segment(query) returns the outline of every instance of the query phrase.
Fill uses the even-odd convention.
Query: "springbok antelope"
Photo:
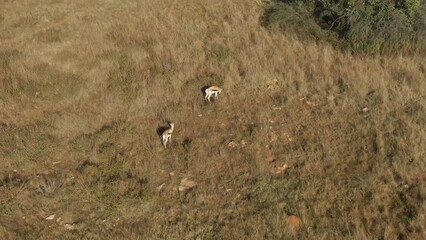
[[[162,133],[162,143],[165,148],[167,144],[167,142],[171,143],[171,136],[173,132],[174,128],[174,123],[171,122],[170,124],[169,122],[170,128],[166,130]]]
[[[215,100],[222,91],[222,89],[216,86],[211,86],[209,87],[205,90],[205,100],[209,101],[209,103],[213,94],[214,96]]]

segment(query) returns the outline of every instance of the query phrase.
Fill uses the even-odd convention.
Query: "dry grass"
[[[44,1],[1,2],[0,30],[0,155],[3,167],[0,171],[0,239],[103,239],[366,239],[425,239],[426,113],[426,62],[423,56],[399,57],[359,57],[333,50],[330,46],[301,41],[263,28],[260,23],[264,9],[254,1],[125,1]],[[163,150],[156,129],[165,126],[168,119],[174,121],[176,126],[171,147]],[[204,104],[200,89],[209,84],[221,85],[225,91],[213,104]],[[287,223],[288,215],[298,215],[303,221],[300,231],[294,235]],[[176,190],[183,177],[195,181],[198,186],[186,192]],[[280,175],[270,173],[286,163],[291,167]],[[268,88],[266,83],[273,78],[279,79],[275,87]],[[54,213],[54,220],[44,220]]]

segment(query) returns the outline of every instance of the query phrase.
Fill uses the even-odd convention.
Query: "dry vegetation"
[[[2,167],[0,171],[0,239],[291,239],[426,239],[426,152],[426,61],[424,56],[360,57],[333,49],[329,45],[297,40],[291,36],[266,29],[259,23],[265,8],[256,1],[231,0],[211,1],[137,0],[131,1],[97,0],[47,0],[9,1],[0,2],[0,156]],[[166,120],[175,121],[176,127],[170,148],[163,149],[156,128],[167,126]],[[205,104],[200,89],[209,84],[221,85],[225,90],[215,103]],[[291,231],[286,218],[291,215],[299,216],[303,223],[297,233]],[[185,177],[197,185],[190,190],[179,191],[178,186]],[[282,174],[278,169],[285,164],[289,166]]]

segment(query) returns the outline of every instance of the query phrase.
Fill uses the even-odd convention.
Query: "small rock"
[[[302,223],[301,218],[294,215],[290,215],[290,217],[289,215],[287,219],[289,226],[290,224],[290,227],[293,232],[294,233],[298,232],[300,228]]]
[[[282,165],[284,166],[278,167],[278,170],[283,171],[287,169],[288,168],[290,167],[286,164]]]
[[[192,189],[193,188],[197,185],[196,184],[194,181],[187,179],[189,178],[186,178],[182,179],[178,188],[178,189],[180,192]]]
[[[161,185],[157,187],[157,191],[160,192],[163,188],[165,185],[165,183],[161,184]]]
[[[238,145],[239,144],[234,141],[230,141],[228,144],[228,147],[233,148],[237,147]]]
[[[272,108],[274,110],[282,110],[282,107],[279,107],[275,105],[273,105]]]
[[[365,107],[361,110],[364,112],[368,112],[370,110],[366,107]]]
[[[277,175],[278,175],[282,174],[285,170],[289,168],[290,167],[286,164],[285,164],[280,167],[275,168],[277,169],[272,169],[271,172]]]
[[[275,89],[278,85],[278,79],[274,78],[275,79],[271,79],[267,81],[267,88],[272,90]]]
[[[45,218],[45,220],[53,220],[55,218],[55,214],[53,214]]]
[[[294,137],[290,135],[290,134],[285,132],[283,135],[286,137],[289,142],[293,142],[294,141]]]
[[[314,107],[318,105],[316,102],[307,100],[306,103],[310,106]]]
[[[70,230],[74,230],[75,228],[75,226],[71,224],[65,224],[64,227],[65,229]]]

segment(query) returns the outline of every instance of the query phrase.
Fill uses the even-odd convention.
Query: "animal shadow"
[[[190,138],[186,137],[182,143],[182,145],[186,151],[189,151],[191,147],[192,140]]]

